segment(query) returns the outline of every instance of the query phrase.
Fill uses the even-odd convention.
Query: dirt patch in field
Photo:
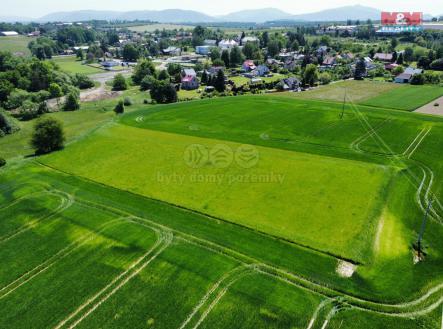
[[[443,116],[443,96],[417,109],[415,112],[420,113],[427,114],[438,115]],[[435,106],[435,104],[439,104],[439,106]]]
[[[352,277],[352,276],[356,269],[356,265],[352,264],[352,263],[341,260],[338,263],[336,270],[336,271],[341,277],[348,278]]]

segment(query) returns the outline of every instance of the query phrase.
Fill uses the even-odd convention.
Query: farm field
[[[98,67],[94,67],[84,64],[80,61],[74,56],[58,56],[60,57],[55,57],[51,60],[55,63],[65,72],[73,74],[77,73],[89,75],[99,73],[105,72],[104,70]]]
[[[362,104],[372,106],[390,108],[402,110],[412,111],[422,106],[427,104],[443,95],[443,88],[439,86],[420,86],[407,85],[397,88],[381,94],[378,96],[363,101]]]
[[[375,81],[360,81],[351,80],[334,83],[301,93],[278,93],[277,96],[286,96],[307,99],[329,101],[333,101],[342,103],[345,97],[347,101],[362,105],[399,110],[412,111],[424,105],[429,103],[443,95],[443,88],[439,86],[420,86],[406,85]]]
[[[340,103],[264,95],[217,99],[153,106],[137,101],[125,115],[112,119],[108,110],[116,101],[88,104],[79,113],[79,123],[87,111],[97,112],[97,125],[78,134],[73,124],[71,141],[64,150],[46,156],[8,163],[0,175],[0,256],[4,265],[0,271],[0,327],[67,328],[290,328],[438,328],[441,324],[443,260],[441,182],[443,171],[439,152],[443,135],[443,119],[411,113],[349,104],[343,109]],[[426,205],[433,196],[434,202],[424,236],[426,260],[414,266],[411,247],[416,239]],[[229,148],[235,152],[228,166],[220,162],[219,152],[211,152],[218,145],[229,154]],[[20,144],[9,138],[4,145],[20,156]],[[271,174],[284,180],[265,180]],[[209,158],[195,156],[207,150]],[[218,177],[237,180],[217,182]],[[240,181],[254,176],[255,181]]]
[[[30,56],[31,54],[30,49],[29,51],[28,45],[33,39],[33,38],[25,36],[19,35],[20,36],[16,36],[10,37],[0,36],[0,51],[9,51],[13,53],[22,54],[26,56]]]
[[[343,102],[345,95],[348,101],[359,102],[375,97],[391,90],[395,90],[404,86],[398,84],[363,80],[365,81],[348,80],[344,81],[336,82],[307,91],[300,93],[280,93],[276,95],[288,96],[306,99]]]

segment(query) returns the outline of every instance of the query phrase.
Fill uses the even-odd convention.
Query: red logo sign
[[[421,25],[423,21],[423,12],[381,12],[381,21],[382,25],[401,25],[414,26]]]

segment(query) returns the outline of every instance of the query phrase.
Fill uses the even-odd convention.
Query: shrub
[[[63,148],[63,146],[65,139],[62,123],[54,118],[49,117],[38,120],[35,125],[33,133],[31,139],[31,145],[35,150],[35,154],[42,154],[51,152]]]
[[[443,58],[439,58],[441,59],[438,59],[434,61],[430,64],[430,68],[434,70],[443,70]]]
[[[157,80],[152,76],[147,76],[141,81],[140,86],[140,90],[143,91],[150,90],[154,84],[155,84]]]
[[[127,106],[131,106],[133,103],[132,99],[128,97],[125,97],[124,101],[124,105]]]
[[[149,104],[149,103],[148,99],[144,99],[143,102],[145,104]]]
[[[326,72],[324,72],[319,75],[319,80],[322,85],[325,85],[330,83],[332,78],[330,74]]]
[[[78,93],[72,91],[66,96],[66,100],[64,106],[64,110],[67,111],[74,111],[79,109],[80,108],[80,104],[79,97]]]
[[[122,91],[127,89],[128,87],[127,82],[123,75],[121,74],[117,74],[114,79],[113,82],[113,90],[118,91]]]
[[[4,106],[7,109],[15,109],[19,107],[23,104],[23,102],[29,99],[31,94],[24,90],[17,89],[17,90],[12,91],[8,98],[8,99]]]
[[[87,89],[92,88],[95,86],[93,81],[87,76],[83,74],[76,74],[74,78],[73,79],[74,84],[80,89]]]
[[[26,100],[22,105],[19,110],[17,115],[20,119],[25,121],[30,120],[36,118],[39,114],[38,110],[39,106],[35,103],[29,100]]]
[[[6,160],[0,157],[0,167],[2,167],[6,165]]]
[[[412,85],[423,85],[425,81],[424,76],[423,74],[416,74],[411,78],[410,83]]]
[[[56,83],[51,83],[48,90],[50,94],[51,98],[57,98],[62,96],[63,95],[63,91],[61,87]]]
[[[114,109],[114,111],[116,114],[120,114],[124,113],[124,103],[121,99],[117,104]]]

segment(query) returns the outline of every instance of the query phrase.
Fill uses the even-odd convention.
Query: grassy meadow
[[[31,53],[28,47],[29,42],[33,40],[33,39],[34,38],[21,35],[17,36],[0,36],[0,51],[9,51],[13,53],[20,54],[22,54],[26,56],[30,56],[32,54]]]
[[[316,88],[302,93],[280,93],[275,95],[281,96],[296,97],[296,98],[338,102],[343,103],[344,99],[355,104],[382,108],[411,111],[429,103],[443,95],[443,88],[439,86],[417,86],[376,81],[363,81],[349,80],[334,83]]]
[[[59,56],[57,57],[53,57],[52,61],[58,65],[60,69],[68,73],[74,74],[77,73],[89,75],[99,73],[105,72],[104,70],[98,67],[94,67],[86,64],[76,58],[76,56]]]
[[[224,98],[155,106],[142,104],[146,95],[130,90],[124,93],[136,100],[124,116],[117,117],[111,112],[116,100],[86,103],[79,112],[49,114],[64,121],[69,143],[64,150],[42,157],[18,159],[30,154],[27,144],[33,122],[24,123],[20,133],[0,139],[0,154],[7,153],[8,165],[0,170],[0,301],[0,327],[5,328],[211,328],[418,328],[437,328],[441,323],[443,261],[442,186],[443,168],[440,157],[443,138],[443,118],[350,103],[344,107],[332,99],[307,99],[267,95]],[[424,237],[426,260],[414,265],[412,248],[422,221],[424,208],[431,197],[435,199]],[[351,277],[345,277],[337,271],[345,259],[353,264],[355,271]],[[214,149],[230,154],[228,166]]]

